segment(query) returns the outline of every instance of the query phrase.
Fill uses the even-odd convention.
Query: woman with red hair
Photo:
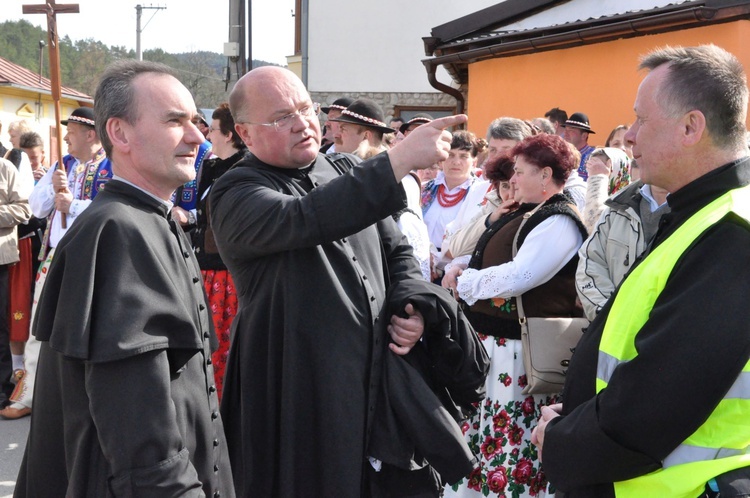
[[[572,198],[563,191],[568,175],[578,167],[577,153],[560,136],[543,134],[527,138],[515,146],[511,154],[515,158],[514,173],[510,181],[514,189],[515,209],[491,223],[477,243],[468,267],[461,272],[454,291],[465,303],[466,315],[481,337],[491,359],[491,369],[487,377],[486,398],[475,415],[465,423],[463,429],[470,446],[480,460],[480,466],[460,484],[446,489],[446,496],[486,496],[492,493],[524,497],[545,495],[547,483],[530,437],[542,407],[555,402],[554,395],[523,395],[526,377],[523,365],[516,298],[522,294],[525,314],[532,317],[579,317],[583,315],[581,307],[576,302],[575,273],[578,259],[577,252],[587,235]],[[513,244],[517,237],[517,254],[513,256]]]

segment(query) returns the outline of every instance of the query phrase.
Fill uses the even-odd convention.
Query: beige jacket
[[[15,166],[8,160],[0,159],[0,265],[12,264],[19,261],[19,256],[16,226],[31,218],[31,211],[28,202],[28,193],[22,188],[20,178]]]

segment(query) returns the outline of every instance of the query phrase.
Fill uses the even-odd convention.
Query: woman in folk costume
[[[427,227],[431,243],[434,247],[433,281],[439,283],[443,273],[443,268],[448,261],[441,250],[445,242],[450,239],[451,234],[468,223],[480,210],[486,193],[490,187],[490,183],[475,176],[474,172],[478,150],[476,137],[473,133],[465,131],[454,132],[448,159],[443,162],[443,169],[434,180],[429,181],[423,188],[421,202],[424,221]]]
[[[631,181],[630,166],[631,160],[624,151],[618,148],[605,147],[594,149],[586,164],[588,179],[586,193],[586,203],[583,214],[583,220],[589,232],[593,231],[594,227],[605,207],[604,203],[608,197],[629,185]]]
[[[196,215],[196,225],[191,235],[195,252],[200,268],[218,342],[218,348],[212,355],[215,379],[219,397],[221,398],[225,368],[230,344],[230,327],[237,312],[238,302],[233,280],[219,254],[210,222],[208,203],[211,188],[215,181],[243,157],[246,147],[234,129],[234,121],[227,103],[222,103],[213,113],[208,135],[214,156],[208,160],[204,161],[198,173],[197,184]]]
[[[530,441],[541,407],[554,400],[556,396],[522,394],[527,384],[523,364],[516,298],[522,294],[526,317],[582,317],[580,305],[576,303],[575,272],[578,259],[577,252],[586,236],[586,231],[570,196],[563,192],[566,179],[577,167],[577,156],[569,144],[557,135],[536,135],[523,140],[511,151],[515,159],[514,174],[510,181],[515,188],[514,198],[517,204],[508,206],[509,211],[489,226],[478,242],[468,267],[464,269],[449,267],[448,272],[459,275],[454,291],[465,304],[466,315],[482,339],[492,362],[486,385],[486,396],[477,413],[464,423],[462,428],[471,448],[481,463],[470,476],[457,485],[446,488],[446,496],[473,497],[489,496],[512,497],[545,496],[547,484],[536,450]],[[517,255],[513,255],[513,245],[517,245]]]

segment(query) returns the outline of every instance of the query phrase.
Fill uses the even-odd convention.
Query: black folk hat
[[[366,98],[362,98],[354,101],[345,109],[339,117],[331,120],[337,122],[343,122],[356,124],[377,130],[386,133],[395,133],[394,129],[387,126],[384,120],[384,115],[382,109],[375,101]]]
[[[428,123],[432,121],[433,119],[429,114],[425,113],[418,114],[407,122],[402,124],[399,128],[399,130],[403,135],[407,131],[410,126],[414,124],[420,125]]]
[[[95,118],[93,109],[89,107],[79,107],[73,111],[67,120],[61,120],[61,124],[67,126],[69,122],[72,122],[92,127],[93,129],[95,126]]]
[[[354,102],[354,98],[343,97],[336,100],[330,105],[321,107],[321,111],[327,115],[331,109],[342,111],[346,109],[350,105]]]
[[[568,127],[580,129],[587,132],[591,134],[596,134],[590,127],[589,120],[586,114],[580,113],[573,113],[564,124],[563,127]]]

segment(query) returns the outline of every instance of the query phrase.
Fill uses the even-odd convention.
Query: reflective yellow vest
[[[740,467],[750,466],[750,362],[748,362],[732,387],[702,426],[662,461],[662,468],[652,473],[625,481],[614,483],[616,498],[668,497],[673,498],[695,498],[702,494],[708,481],[721,474]],[[646,323],[653,305],[663,289],[677,261],[698,237],[731,211],[750,222],[750,185],[726,193],[696,213],[645,258],[623,282],[614,300],[604,328],[599,351],[596,386],[597,393],[605,388],[616,366],[636,358],[635,339],[642,326]]]

